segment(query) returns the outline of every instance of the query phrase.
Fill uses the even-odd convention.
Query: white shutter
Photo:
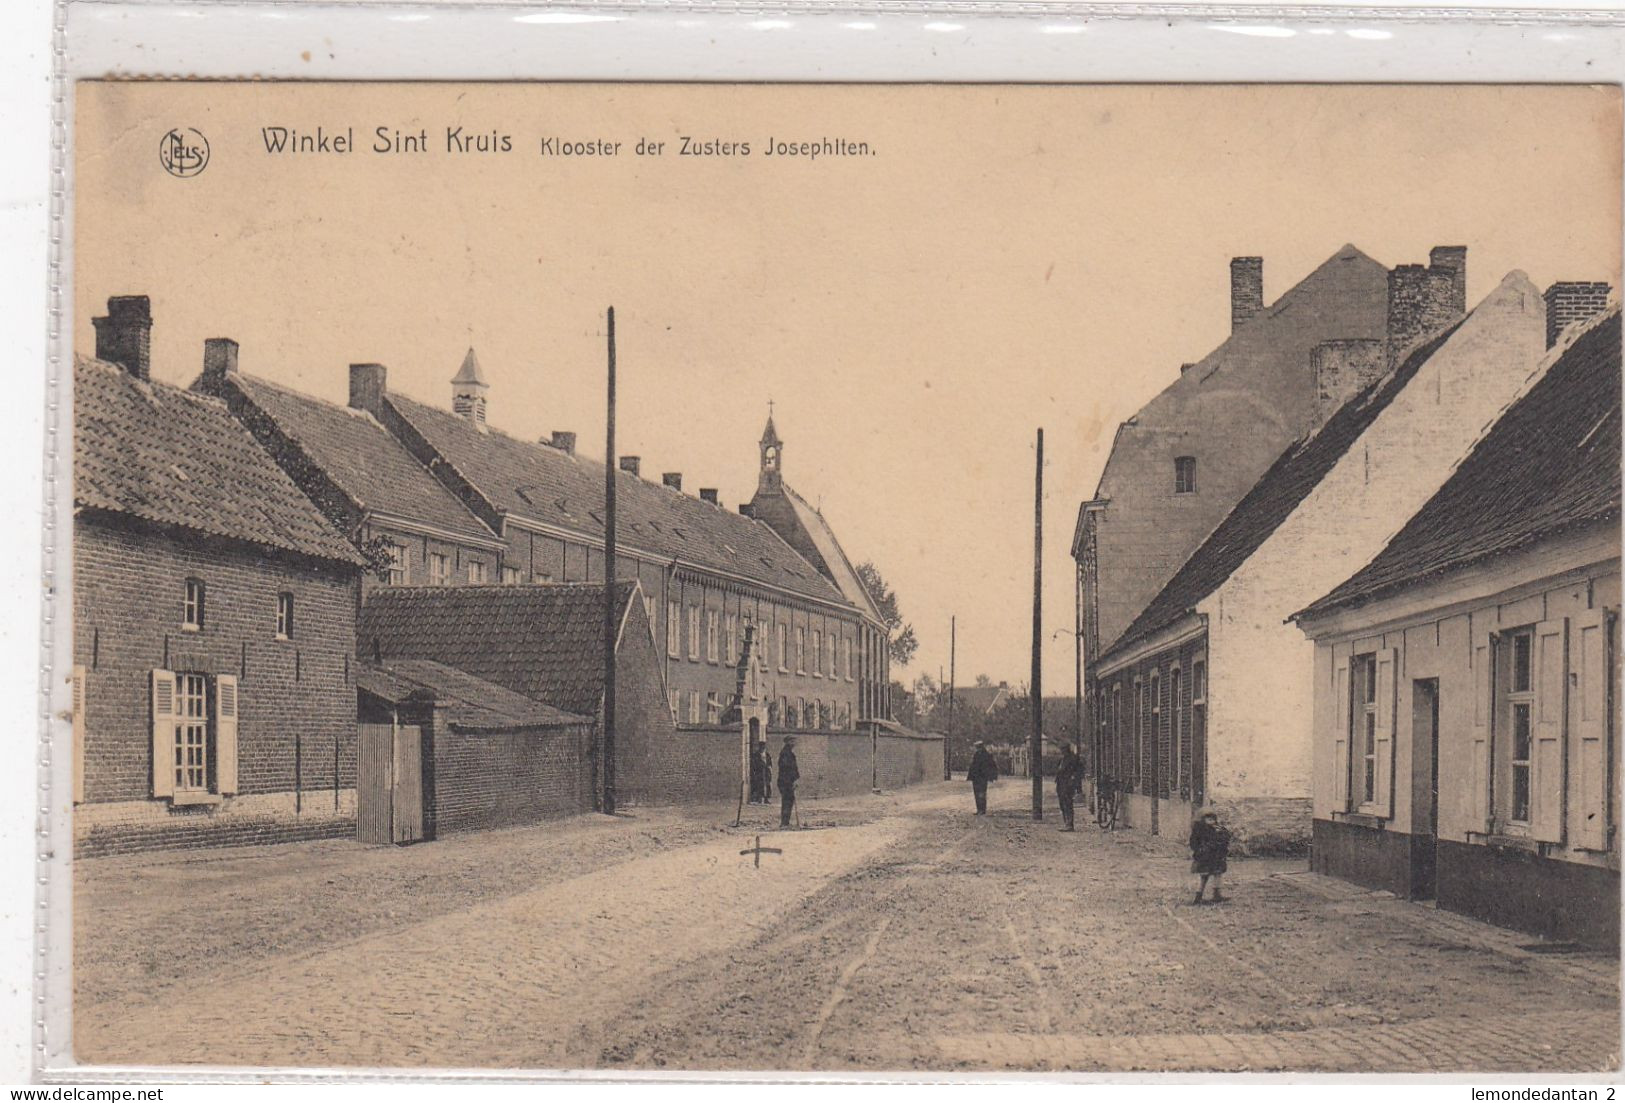
[[[1531,833],[1538,841],[1561,842],[1563,838],[1566,788],[1566,759],[1564,741],[1566,722],[1568,671],[1567,638],[1568,618],[1557,618],[1536,625],[1534,640],[1534,726],[1531,759]]]
[[[217,791],[224,796],[238,792],[238,729],[239,699],[237,679],[235,675],[221,674],[216,677],[215,708],[215,742]]]
[[[1573,644],[1570,655],[1573,698],[1571,705],[1574,765],[1574,793],[1577,813],[1575,846],[1585,850],[1606,851],[1609,845],[1609,711],[1608,613],[1595,608],[1573,618]]]
[[[75,803],[82,803],[85,798],[85,739],[86,723],[85,708],[87,671],[83,665],[77,665],[72,668],[71,683],[71,714],[72,798]]]
[[[1391,818],[1393,809],[1395,725],[1397,690],[1397,649],[1382,649],[1375,654],[1376,688],[1376,713],[1374,729],[1374,814],[1384,818]]]
[[[1336,660],[1333,684],[1333,698],[1331,712],[1331,734],[1333,751],[1332,810],[1340,812],[1348,812],[1350,800],[1350,724],[1351,720],[1350,673],[1349,659],[1345,656]]]
[[[1495,651],[1493,634],[1486,628],[1474,633],[1471,651],[1473,697],[1471,710],[1472,718],[1468,771],[1467,830],[1484,834],[1490,830],[1491,806],[1491,745],[1494,683],[1493,674]]]
[[[150,675],[152,723],[152,793],[155,798],[172,796],[174,791],[176,746],[175,731],[177,721],[176,708],[176,675],[169,670],[153,669]]]

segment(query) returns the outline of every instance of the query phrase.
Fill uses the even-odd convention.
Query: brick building
[[[354,626],[362,559],[218,400],[151,381],[149,302],[144,296],[114,298],[96,323],[97,357],[76,359],[74,382],[73,650],[75,849],[83,855],[165,846],[258,842],[348,833],[354,830],[355,718]]]
[[[1432,249],[1429,266],[1406,265],[1390,270],[1348,244],[1271,304],[1265,305],[1261,257],[1237,257],[1230,263],[1232,335],[1201,360],[1181,366],[1179,377],[1119,427],[1094,496],[1080,505],[1071,552],[1077,564],[1087,713],[1098,718],[1094,668],[1104,648],[1112,646],[1206,538],[1291,443],[1323,423],[1339,404],[1363,389],[1424,337],[1460,317],[1465,309],[1465,248],[1448,246]]]
[[[1618,951],[1620,913],[1618,824],[1621,795],[1617,732],[1620,661],[1621,333],[1618,307],[1559,344],[1556,361],[1521,399],[1504,412],[1446,482],[1371,560],[1293,618],[1313,643],[1314,869],[1543,936]],[[1585,319],[1584,310],[1564,311],[1568,324]]]
[[[1132,789],[1125,805],[1130,823],[1155,829],[1164,818],[1183,831],[1196,804],[1217,803],[1250,850],[1301,848],[1311,834],[1311,648],[1285,618],[1378,552],[1387,536],[1441,485],[1490,420],[1523,390],[1542,365],[1546,319],[1541,293],[1520,273],[1511,273],[1472,313],[1408,355],[1332,413],[1321,428],[1288,448],[1096,664],[1107,766]]]
[[[239,371],[239,346],[228,338],[205,341],[204,369],[192,389],[222,399],[274,459],[357,548],[367,552],[378,568],[363,574],[363,593],[378,585],[461,585],[503,581],[505,543],[433,477],[399,442],[365,411],[322,401]],[[383,369],[361,366],[354,373],[363,383],[374,370],[382,377]],[[479,373],[471,349],[462,374]]]
[[[618,575],[639,582],[647,619],[661,644],[670,713],[682,729],[717,725],[736,689],[734,671],[747,625],[760,629],[768,662],[771,726],[780,731],[854,731],[865,721],[886,719],[888,678],[885,629],[869,604],[856,605],[850,566],[816,511],[795,514],[806,527],[804,544],[820,551],[816,566],[776,529],[802,539],[781,514],[768,510],[778,524],[722,508],[714,489],[686,494],[680,473],[666,473],[658,484],[643,478],[639,457],[622,456],[617,467]],[[388,391],[385,370],[376,364],[351,367],[350,405],[382,425],[501,542],[500,579],[505,582],[569,583],[603,579],[605,466],[576,453],[574,433],[554,432],[546,443],[519,439],[485,424],[490,387],[467,363],[452,386],[455,414]],[[782,445],[770,422],[760,447],[763,486],[781,486]]]

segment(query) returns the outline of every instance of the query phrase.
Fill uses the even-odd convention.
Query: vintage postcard
[[[71,459],[71,573],[62,589],[72,695],[58,750],[72,759],[71,1044],[52,1038],[78,1066],[781,1073],[1155,1072],[1614,1073],[1620,1062],[1621,89],[1611,85],[357,83],[99,80],[72,87]]]

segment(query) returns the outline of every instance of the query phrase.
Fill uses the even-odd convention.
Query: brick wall
[[[436,834],[518,825],[589,811],[592,805],[586,766],[592,732],[589,725],[499,734],[470,734],[451,731],[438,722],[433,729],[433,829]]]
[[[166,818],[147,820],[140,814],[83,818],[103,836],[122,822],[157,846],[167,824],[177,830],[177,846],[237,837],[219,821],[252,813],[272,821],[333,814],[354,785],[356,745],[354,667],[356,584],[353,572],[261,557],[250,552],[81,517],[74,528],[74,663],[86,668],[84,769],[86,806],[133,803],[163,812]],[[202,811],[170,812],[168,801],[151,801],[150,671],[155,668],[239,677],[239,799]],[[182,628],[185,581],[190,576],[205,582],[206,605],[203,629],[191,632]],[[295,633],[291,640],[276,639],[276,596],[285,591],[294,595]],[[288,808],[278,803],[255,810],[243,797],[273,794],[290,796]]]

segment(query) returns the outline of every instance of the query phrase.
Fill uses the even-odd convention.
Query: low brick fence
[[[496,734],[466,733],[448,730],[434,732],[432,785],[424,786],[433,795],[432,828],[436,835],[526,824],[590,811],[591,800],[588,750],[592,727],[581,725]]]

